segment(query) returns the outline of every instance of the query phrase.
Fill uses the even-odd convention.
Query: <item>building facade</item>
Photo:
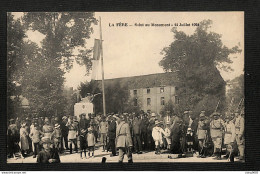
[[[177,104],[179,100],[177,93],[178,79],[176,73],[171,72],[161,73],[153,74],[138,76],[128,77],[109,79],[105,79],[105,87],[114,84],[120,84],[120,86],[128,89],[129,95],[129,99],[133,106],[139,107],[142,110],[146,112],[151,112],[160,113],[161,109],[171,100],[173,104]],[[99,79],[99,86],[101,90],[101,82]]]
[[[155,86],[153,87],[142,88],[136,89],[131,89],[129,90],[130,96],[130,100],[132,100],[134,106],[139,106],[143,111],[148,112],[152,112],[159,113],[170,100],[175,104],[179,103],[178,102],[178,97],[176,93],[176,89],[178,89],[174,86]]]

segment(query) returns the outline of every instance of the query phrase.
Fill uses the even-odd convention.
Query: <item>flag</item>
[[[92,69],[92,73],[91,78],[92,80],[96,80],[97,76],[97,73],[99,62],[101,50],[101,44],[99,39],[95,39],[93,51],[93,57],[92,66],[93,64]]]
[[[95,39],[94,45],[93,60],[99,60],[100,56],[101,48],[101,44],[99,39]]]

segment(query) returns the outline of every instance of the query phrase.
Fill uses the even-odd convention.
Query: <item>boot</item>
[[[230,155],[230,162],[234,163],[232,162],[234,162],[234,154],[232,152]]]
[[[221,152],[218,152],[217,159],[217,160],[221,160]]]
[[[82,156],[82,150],[80,153],[80,158],[83,159]]]
[[[86,159],[86,151],[84,151],[84,156]]]
[[[131,160],[128,160],[128,163],[133,163],[133,159],[129,159]]]
[[[70,154],[72,154],[72,144],[70,144]]]

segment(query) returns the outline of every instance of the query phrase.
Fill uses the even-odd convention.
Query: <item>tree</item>
[[[125,111],[127,103],[128,103],[128,96],[129,98],[128,90],[127,86],[122,86],[118,81],[114,83],[106,86],[105,88],[106,102],[106,109],[108,113],[113,113],[111,112],[118,113],[122,113]]]
[[[12,118],[16,117],[20,115],[21,103],[20,97],[22,93],[21,86],[21,81],[23,74],[23,70],[25,66],[26,68],[26,63],[24,59],[26,55],[23,49],[24,48],[26,44],[23,40],[26,37],[25,32],[20,20],[15,20],[12,14],[11,13],[7,13],[7,66],[7,99],[8,115],[7,113],[8,118]]]
[[[242,98],[243,100],[244,96],[244,75],[241,75],[228,82],[229,87],[230,87],[227,92],[227,103],[229,103],[229,105],[227,105],[227,109],[232,112],[232,111],[236,111],[234,110],[238,109],[238,106]]]
[[[232,61],[229,56],[241,52],[237,45],[230,49],[223,45],[221,39],[221,35],[214,32],[210,32],[209,29],[212,22],[211,20],[203,20],[192,35],[188,35],[181,31],[177,31],[177,29],[173,27],[172,31],[174,34],[174,40],[169,47],[165,47],[162,51],[163,57],[159,64],[166,71],[176,72],[179,80],[179,87],[178,96],[180,99],[180,103],[178,107],[182,109],[189,109],[194,110],[196,115],[201,110],[208,110],[208,114],[214,111],[219,99],[221,103],[218,111],[222,112],[225,104],[225,83],[218,70],[217,67],[227,71],[233,70],[229,65]]]
[[[22,79],[22,89],[25,96],[29,101],[30,105],[32,111],[44,116],[59,115],[64,113],[63,109],[66,102],[63,95],[64,73],[72,68],[74,58],[78,64],[87,66],[87,71],[89,71],[91,67],[91,60],[90,56],[91,50],[86,49],[86,40],[90,38],[90,35],[93,31],[91,25],[97,22],[93,16],[93,13],[59,12],[53,12],[35,13],[29,12],[24,14],[23,18],[23,22],[26,29],[41,32],[45,37],[42,42],[42,46],[40,47],[30,42],[30,48],[34,51],[32,55],[28,57],[27,67]],[[78,54],[73,54],[74,52],[78,52]]]
[[[173,110],[175,110],[175,108],[174,104],[172,100],[169,100],[164,106],[161,110],[160,113],[161,115],[165,115],[166,113],[166,111],[170,111],[170,114],[177,114],[174,112],[177,112]]]

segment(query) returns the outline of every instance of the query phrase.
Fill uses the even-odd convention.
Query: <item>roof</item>
[[[126,86],[129,88],[127,89],[132,89],[149,88],[163,86],[176,86],[178,82],[177,74],[173,72],[165,72],[167,73],[162,73],[143,75],[139,76],[125,77],[110,79],[105,79],[105,85],[110,85],[118,83],[122,86]],[[98,82],[101,88],[101,80],[98,80]]]

